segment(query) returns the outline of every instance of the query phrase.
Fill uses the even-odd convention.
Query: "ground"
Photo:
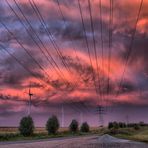
[[[129,141],[131,140],[126,140],[115,138],[111,136],[107,135],[100,136],[94,135],[96,136],[86,136],[80,137],[62,138],[57,138],[48,140],[34,141],[30,141],[12,142],[3,142],[0,144],[0,148],[148,148],[148,144],[143,143],[139,142]]]

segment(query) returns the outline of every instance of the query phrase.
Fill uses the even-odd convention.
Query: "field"
[[[44,130],[46,129],[41,127],[35,128],[34,134],[30,137],[24,137],[20,135],[17,127],[0,127],[0,141],[9,141],[24,140],[28,140],[45,139],[49,138],[64,137],[74,136],[89,135],[100,134],[105,130],[101,128],[92,127],[90,128],[90,132],[88,133],[80,133],[82,132],[73,133],[69,132],[68,128],[61,128],[59,129],[57,134],[55,135],[48,135],[46,130]]]
[[[0,134],[4,134],[9,133],[7,134],[12,133],[19,133],[18,128],[16,127],[0,127]],[[47,133],[46,129],[43,127],[39,127],[35,128],[35,133]],[[61,128],[60,127],[59,132],[67,132],[68,130],[68,128],[66,127],[65,128]],[[100,130],[99,128],[95,127],[91,127],[90,129],[91,131],[95,131]]]
[[[19,133],[19,132],[17,127],[0,127],[0,134],[9,133],[7,134],[12,133]],[[41,127],[37,127],[39,128],[35,128],[35,133],[46,133],[46,132],[45,128]],[[60,133],[61,131],[65,131],[69,129],[66,128],[61,128],[59,129]]]
[[[26,137],[20,136],[19,132],[17,128],[18,127],[0,127],[0,141],[8,141],[23,140],[27,140],[44,139],[48,138],[63,137],[75,136],[88,135],[93,135],[95,134],[100,135],[105,134],[109,134],[116,137],[126,139],[143,142],[147,142],[148,144],[148,126],[144,127],[140,127],[139,129],[131,128],[132,127],[128,128],[110,129],[110,130],[106,128],[101,128],[93,127],[91,128],[89,133],[84,133],[78,132],[74,134],[69,132],[68,129],[69,128],[60,128],[57,134],[55,135],[48,135],[46,130],[43,128],[39,127],[35,129],[34,135],[30,137]]]
[[[145,142],[148,143],[148,127],[140,127],[139,129],[129,128],[118,129],[117,132],[117,134],[110,134],[112,135],[119,138],[127,139],[141,142]]]

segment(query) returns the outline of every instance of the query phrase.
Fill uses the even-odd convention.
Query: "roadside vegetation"
[[[48,135],[52,134],[56,134],[58,130],[60,125],[58,120],[56,116],[54,114],[53,116],[49,118],[46,124],[46,129],[48,133]]]
[[[119,122],[110,122],[108,125],[108,129],[106,133],[119,138],[127,139],[137,141],[144,142],[148,142],[148,124],[144,123],[145,122],[133,123],[126,124],[122,122],[117,123]]]
[[[20,120],[20,124],[18,128],[8,128],[6,127],[0,128],[0,141],[8,141],[27,140],[33,140],[44,139],[62,137],[89,135],[95,134],[100,135],[107,134],[120,138],[128,139],[138,141],[144,142],[148,142],[148,125],[143,122],[135,123],[131,123],[127,124],[123,122],[110,122],[108,123],[108,127],[96,127],[94,128],[90,127],[88,123],[86,122],[79,124],[77,120],[73,119],[70,124],[68,128],[60,128],[60,124],[57,117],[54,115],[50,117],[49,117],[44,128],[39,128],[35,127],[33,119],[30,116],[24,117]]]
[[[91,131],[87,122],[82,123],[82,125],[79,125],[78,121],[74,119],[73,119],[69,125],[69,128],[60,128],[60,124],[57,117],[54,115],[52,115],[47,121],[45,127],[46,128],[36,128],[34,124],[33,120],[30,116],[24,117],[21,119],[20,124],[18,128],[9,128],[3,127],[5,128],[0,128],[0,141],[7,141],[26,140],[31,140],[44,139],[60,137],[77,136],[93,134],[97,134],[102,132],[102,127],[101,129],[97,128],[91,128]]]
[[[21,135],[25,137],[27,137],[33,135],[34,129],[34,123],[31,117],[29,116],[25,117],[24,117],[21,119],[19,128],[20,134]]]

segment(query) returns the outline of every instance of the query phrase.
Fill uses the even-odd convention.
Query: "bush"
[[[75,132],[78,131],[78,122],[76,120],[72,120],[71,124],[70,124],[69,128],[71,132]]]
[[[29,116],[25,117],[23,117],[20,122],[19,128],[20,134],[26,137],[27,136],[31,136],[33,134],[34,130],[34,123],[31,117]]]
[[[125,128],[126,126],[127,125],[123,122],[119,122],[119,123],[115,121],[113,122],[109,122],[108,127],[108,129],[116,128],[115,129],[121,128]]]
[[[139,130],[140,128],[137,123],[136,125],[135,123],[134,128],[135,130]]]
[[[117,122],[113,122],[113,126],[116,130],[117,129],[119,128],[119,124]]]
[[[54,115],[50,118],[49,118],[46,124],[46,129],[48,132],[48,134],[56,134],[57,130],[58,131],[60,124],[59,126],[59,122],[56,116]]]
[[[81,128],[80,127],[81,132],[89,132],[89,126],[87,122],[83,122],[85,123],[82,123]]]
[[[106,133],[109,134],[114,135],[118,134],[118,129],[112,128]]]
[[[113,123],[111,122],[110,121],[108,125],[108,129],[114,128],[113,127]]]
[[[139,121],[139,126],[146,126],[146,125],[142,120],[140,123]]]
[[[120,128],[125,128],[126,126],[127,125],[123,122],[120,122],[118,123]]]
[[[6,141],[20,136],[19,135],[18,133],[9,133],[1,134],[0,132],[0,141]]]

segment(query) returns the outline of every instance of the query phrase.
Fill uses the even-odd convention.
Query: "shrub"
[[[146,126],[146,125],[142,120],[140,123],[139,121],[139,126]]]
[[[126,126],[127,125],[123,122],[120,122],[118,123],[120,128],[125,128]]]
[[[108,125],[108,129],[114,128],[113,127],[113,123],[111,122],[110,121]]]
[[[123,128],[126,128],[127,127],[126,123],[123,123]]]
[[[89,132],[89,126],[87,122],[83,122],[85,123],[82,123],[81,128],[80,127],[81,132]]]
[[[0,132],[0,141],[6,141],[20,136],[19,135],[18,133],[9,133],[1,134]]]
[[[113,122],[113,126],[116,130],[117,129],[119,128],[119,124],[117,122]]]
[[[139,130],[140,128],[137,123],[136,125],[135,123],[134,128],[135,130]]]
[[[27,117],[23,117],[20,122],[19,128],[20,134],[26,137],[27,136],[31,136],[33,134],[34,130],[34,123],[32,119],[32,117],[28,116]]]
[[[71,132],[75,132],[78,131],[78,124],[77,120],[72,120],[71,124],[70,124],[69,128]]]
[[[118,134],[118,129],[113,128],[109,130],[108,134],[114,135]]]
[[[48,119],[47,123],[46,124],[46,129],[48,132],[48,134],[56,134],[57,130],[58,131],[60,124],[59,126],[59,122],[56,116],[54,115],[52,115],[52,117]]]

